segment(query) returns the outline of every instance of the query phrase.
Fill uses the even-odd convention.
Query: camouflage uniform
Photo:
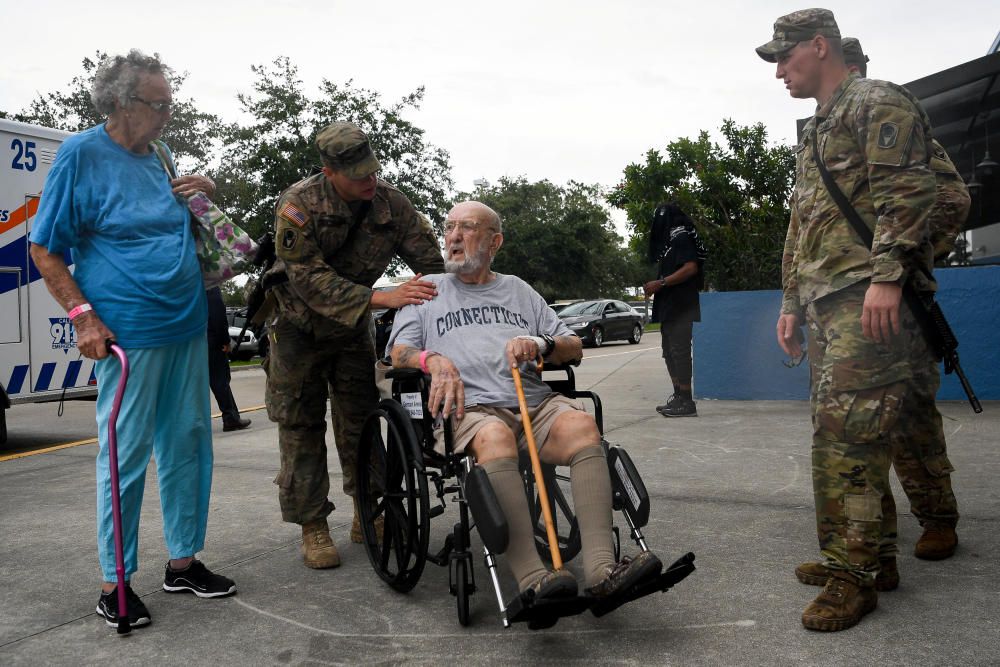
[[[887,344],[878,344],[861,336],[860,318],[864,295],[871,282],[901,281],[914,277],[920,264],[929,266],[932,251],[928,233],[928,211],[934,202],[936,181],[929,167],[930,128],[925,115],[899,87],[850,75],[804,128],[803,141],[795,150],[797,178],[791,201],[791,216],[783,257],[783,312],[804,317],[811,331],[809,350],[812,371],[813,465],[818,535],[829,568],[847,570],[869,583],[877,573],[881,539],[895,537],[895,515],[888,483],[892,449],[906,449],[901,445],[918,440],[925,453],[919,462],[914,455],[906,458],[912,487],[925,489],[920,501],[936,500],[913,510],[921,520],[958,521],[948,474],[953,470],[945,454],[940,418],[933,401],[938,382],[936,364],[906,305],[901,303],[901,333]],[[830,174],[875,235],[871,249],[861,243],[822,182],[813,157],[814,141]],[[894,541],[884,541],[884,549],[895,549]],[[931,281],[921,285],[922,290],[933,290]]]
[[[299,181],[283,193],[277,205],[276,241],[278,260],[272,272],[287,274],[288,281],[271,289],[278,311],[271,326],[266,403],[270,419],[279,423],[280,472],[275,479],[284,521],[303,524],[327,517],[334,507],[328,498],[329,484],[325,438],[326,398],[330,395],[334,435],[344,479],[344,493],[353,497],[356,450],[365,416],[375,407],[378,399],[374,377],[375,351],[369,324],[371,288],[395,255],[418,273],[442,273],[443,262],[436,236],[429,222],[418,214],[404,194],[380,179],[368,213],[358,220],[323,173]]]
[[[934,409],[928,410],[927,405],[933,405],[940,382],[937,364],[914,364],[912,370],[914,378],[909,389],[911,396],[902,409],[901,422],[908,427],[904,430],[893,430],[890,439],[892,463],[899,481],[910,501],[911,509],[922,525],[929,522],[954,526],[958,519],[957,502],[951,488],[950,471],[940,414]],[[931,140],[929,166],[935,177],[936,198],[927,219],[933,258],[938,259],[945,257],[953,250],[956,237],[967,218],[972,201],[964,181],[945,150],[936,140]],[[896,554],[896,509],[891,490],[887,490],[882,503],[882,543],[879,550],[882,558]],[[859,67],[862,76],[866,76],[868,59],[857,39],[846,37],[842,41],[845,63]],[[919,109],[926,124],[931,125],[918,101],[906,88],[897,88]],[[827,541],[820,526],[820,543]],[[923,289],[934,288],[925,284]]]

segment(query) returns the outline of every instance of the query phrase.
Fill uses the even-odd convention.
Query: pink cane
[[[116,574],[117,578],[118,617],[117,634],[128,634],[131,630],[126,599],[125,566],[124,562],[122,517],[121,513],[116,424],[129,374],[129,364],[124,350],[112,341],[107,340],[107,349],[117,357],[121,365],[121,373],[109,419],[108,427],[109,463],[111,482],[111,493]]]

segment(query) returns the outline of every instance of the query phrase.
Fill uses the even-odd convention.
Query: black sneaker
[[[125,593],[130,627],[143,627],[151,623],[151,618],[147,609],[141,600],[134,592],[126,583]],[[102,592],[96,608],[96,613],[104,618],[109,627],[118,627],[118,597],[117,588],[108,593]]]
[[[693,400],[685,398],[680,398],[673,405],[665,406],[661,411],[658,407],[658,412],[665,417],[697,417],[696,403]]]
[[[165,569],[165,576],[163,587],[165,591],[174,593],[183,592],[191,592],[202,598],[224,597],[236,593],[236,587],[234,581],[226,577],[212,573],[199,560],[193,560],[186,569],[178,571],[172,570],[168,563]]]
[[[656,411],[662,414],[664,410],[670,409],[672,407],[681,399],[677,394],[673,394],[667,399],[666,403],[662,405],[656,406]]]
[[[629,590],[637,584],[645,580],[659,575],[662,568],[661,562],[651,551],[643,551],[633,558],[626,556],[613,566],[609,567],[605,579],[593,586],[586,589],[586,593],[597,598],[607,598]]]

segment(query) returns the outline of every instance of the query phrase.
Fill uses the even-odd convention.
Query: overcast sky
[[[251,66],[287,56],[299,67],[307,93],[314,96],[321,78],[379,90],[389,102],[424,84],[425,105],[409,119],[427,130],[428,141],[449,151],[456,187],[468,190],[477,177],[495,181],[502,175],[614,185],[629,162],[641,161],[646,150],[705,129],[717,130],[725,117],[743,124],[765,122],[772,140],[793,141],[795,120],[813,112],[811,101],[790,99],[769,64],[758,58],[752,49],[770,39],[774,18],[802,7],[788,2],[559,1],[451,2],[269,0],[140,2],[4,1],[5,43],[0,60],[0,108],[11,113],[26,107],[35,95],[58,89],[82,72],[81,60],[99,50],[120,54],[133,47],[160,54],[168,66],[190,74],[179,95],[228,120],[237,119],[236,94],[252,84]],[[1000,30],[1000,1],[852,0],[831,5],[844,36],[857,36],[871,58],[869,76],[905,83],[984,55]]]

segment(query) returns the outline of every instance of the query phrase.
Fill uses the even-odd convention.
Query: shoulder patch
[[[295,206],[289,202],[290,203],[285,203],[279,212],[279,216],[291,222],[301,228],[306,224],[305,214]]]
[[[899,128],[897,124],[893,122],[883,122],[880,126],[878,132],[878,147],[884,149],[889,149],[895,146],[898,138]]]
[[[298,239],[298,232],[291,228],[286,228],[282,234],[281,243],[282,247],[286,250],[290,250],[294,248]]]

